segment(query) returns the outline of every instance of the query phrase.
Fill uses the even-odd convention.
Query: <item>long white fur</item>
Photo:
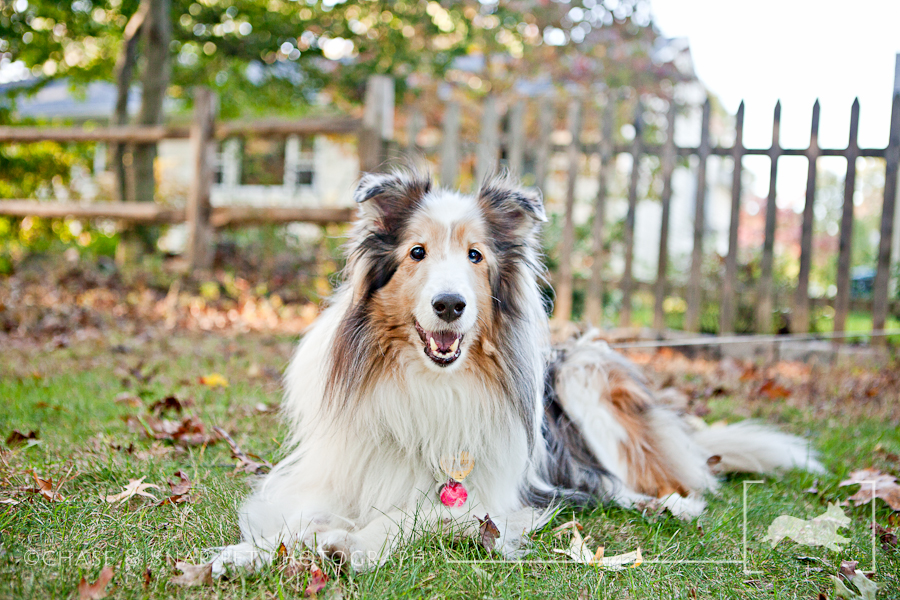
[[[346,284],[303,338],[288,368],[283,412],[291,427],[292,452],[271,471],[241,509],[239,516],[244,543],[224,549],[213,562],[215,573],[223,573],[225,564],[260,564],[281,544],[301,542],[324,553],[341,552],[362,571],[382,563],[401,539],[401,530],[414,535],[454,526],[470,535],[477,531],[476,516],[490,515],[502,534],[497,546],[504,555],[515,556],[520,550],[523,534],[546,522],[550,514],[524,504],[521,493],[523,482],[531,479],[536,487],[548,488],[538,475],[547,450],[539,440],[529,452],[527,434],[511,409],[512,403],[498,402],[475,366],[439,369],[417,350],[413,359],[384,372],[351,419],[336,419],[323,404],[328,352],[352,300],[352,288]],[[527,294],[529,342],[516,359],[528,363],[539,394],[533,399],[535,414],[541,414],[543,365],[548,333],[536,280],[521,282]],[[465,482],[470,497],[462,509],[448,508],[435,501],[440,484],[447,480],[440,470],[440,458],[468,451],[477,465]],[[432,212],[448,224],[446,205],[468,203],[453,210],[462,218],[471,218],[474,198],[442,192],[431,197],[422,210]],[[427,314],[416,314],[423,326],[434,318],[430,305],[416,298],[418,308],[427,305]],[[451,270],[447,285],[458,284],[460,277]],[[539,421],[533,433],[540,440]],[[428,284],[427,295],[438,289]]]
[[[511,401],[498,401],[498,391],[464,353],[451,368],[439,369],[416,347],[379,375],[365,398],[352,398],[353,419],[341,418],[325,402],[328,359],[343,319],[353,305],[353,287],[360,273],[352,273],[299,344],[286,374],[283,413],[290,429],[289,453],[262,481],[238,512],[243,542],[221,550],[212,563],[215,574],[223,574],[226,564],[259,565],[268,561],[279,545],[301,543],[326,555],[341,553],[358,570],[367,570],[383,563],[404,539],[430,532],[478,533],[477,517],[489,514],[502,533],[497,548],[507,558],[521,554],[525,534],[547,522],[552,512],[528,506],[521,491],[529,487],[547,492],[553,488],[544,475],[549,452],[541,434],[543,378],[549,347],[548,325],[536,276],[523,268],[517,282],[524,301],[523,340],[514,357],[534,382],[532,444],[529,448],[527,430]],[[685,481],[699,493],[716,488],[716,480],[705,465],[710,453],[721,455],[723,467],[766,471],[775,467],[816,466],[795,438],[755,425],[738,425],[724,431],[711,429],[693,433],[668,408],[656,407],[651,419],[660,443]],[[616,450],[625,433],[597,398],[608,391],[605,369],[614,356],[606,346],[585,338],[561,370],[557,387],[562,406],[600,462],[622,480],[625,467]],[[439,460],[466,450],[474,458],[475,468],[465,482],[470,497],[462,508],[447,508],[436,499],[444,478]],[[416,319],[427,329],[435,318],[430,309],[430,296],[445,289],[472,295],[474,287],[467,283],[464,258],[448,257],[444,279],[434,274],[414,303]],[[429,218],[450,227],[459,220],[479,218],[473,197],[435,189],[424,200],[416,218]],[[702,496],[662,498],[662,503],[680,515],[693,516],[703,510]],[[648,499],[622,485],[609,491],[615,501],[628,507]],[[366,220],[378,215],[363,204],[354,237],[365,235]],[[368,176],[363,185],[378,184],[383,176]]]

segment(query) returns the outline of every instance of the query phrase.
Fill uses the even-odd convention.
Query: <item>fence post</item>
[[[791,316],[790,328],[793,333],[807,333],[810,328],[810,307],[808,290],[812,258],[812,245],[817,169],[816,161],[819,155],[818,136],[820,105],[817,99],[813,107],[810,141],[807,155],[808,159],[808,176],[801,232],[801,250],[797,289],[794,306]]]
[[[613,163],[613,132],[615,113],[615,102],[613,94],[609,91],[602,119],[602,135],[599,146],[600,162],[598,185],[598,191],[595,203],[594,218],[592,226],[592,259],[591,278],[585,306],[585,312],[586,320],[593,325],[600,327],[602,323],[603,301],[604,232],[606,213],[605,205],[608,193],[608,186],[614,174]]]
[[[186,219],[188,232],[187,259],[191,269],[207,269],[212,266],[214,255],[214,231],[210,222],[211,209],[210,196],[215,160],[215,123],[217,111],[217,96],[207,88],[196,88],[194,96],[194,113],[190,131],[191,158],[194,171],[186,208]]]
[[[496,98],[489,95],[484,101],[480,135],[476,153],[475,178],[474,184],[476,189],[489,177],[497,171],[499,155],[499,119]]]
[[[734,329],[735,305],[735,294],[737,278],[738,233],[740,220],[740,211],[742,188],[743,125],[744,115],[744,102],[742,101],[738,109],[735,119],[735,138],[732,150],[733,171],[732,176],[732,191],[728,251],[725,263],[725,275],[723,283],[720,311],[719,334],[733,333]]]
[[[687,306],[685,318],[685,331],[696,332],[700,330],[700,314],[702,299],[702,277],[703,240],[705,224],[706,176],[707,159],[710,153],[709,126],[711,105],[708,98],[703,106],[700,145],[698,149],[698,162],[692,256],[687,294]]]
[[[896,232],[895,227],[898,172],[900,165],[900,53],[897,56],[895,82],[891,118],[889,140],[885,153],[886,168],[885,173],[884,196],[876,274],[873,291],[873,330],[883,330],[886,324],[889,302],[892,254]],[[893,255],[895,261],[900,248]],[[886,342],[885,338],[880,338],[880,342]]]
[[[417,139],[421,131],[426,125],[424,116],[420,109],[414,106],[410,111],[407,122],[407,136],[405,152],[409,160],[419,156],[419,147],[417,143]]]
[[[551,137],[553,132],[554,122],[554,107],[551,97],[543,96],[539,103],[538,123],[539,127],[539,136],[535,158],[535,185],[544,195],[546,202],[546,194],[545,185],[549,170],[549,164],[551,156]]]
[[[780,99],[776,104],[774,112],[772,145],[769,152],[771,162],[770,169],[770,178],[765,219],[765,230],[763,252],[761,260],[761,273],[759,283],[759,295],[757,303],[757,333],[772,334],[773,286],[774,242],[776,227],[776,216],[777,212],[776,199],[777,167],[781,151],[779,139],[781,107]]]
[[[567,118],[571,138],[568,150],[568,171],[563,229],[559,249],[559,258],[558,275],[556,285],[556,301],[554,313],[554,318],[565,322],[571,319],[573,295],[572,255],[574,247],[574,210],[575,190],[579,167],[582,102],[580,98],[575,98],[570,101]]]
[[[671,197],[671,182],[676,159],[676,152],[674,136],[675,130],[676,104],[673,97],[669,102],[669,108],[667,118],[667,136],[662,159],[662,166],[663,188],[661,199],[662,207],[657,270],[657,278],[654,290],[654,316],[653,327],[658,331],[665,329],[664,307],[663,305],[667,290],[668,243]]]
[[[391,77],[383,75],[375,75],[368,78],[365,96],[365,103],[362,127],[359,134],[358,150],[360,162],[360,170],[364,172],[375,172],[383,169],[388,156],[387,151],[387,142],[393,139],[394,121],[394,83]]]
[[[443,132],[441,150],[441,185],[450,188],[456,187],[459,169],[460,153],[459,144],[460,122],[460,110],[459,103],[451,100],[446,103],[444,112],[443,125]]]
[[[622,292],[622,308],[620,314],[620,325],[628,328],[631,324],[631,302],[633,287],[633,275],[634,233],[636,214],[637,194],[640,172],[640,165],[642,149],[643,117],[642,113],[643,107],[639,97],[634,114],[634,125],[635,132],[631,150],[632,162],[628,195],[628,208],[626,216],[624,234],[625,256],[624,272],[621,284]]]
[[[524,121],[525,107],[524,100],[517,100],[510,107],[508,113],[508,129],[509,135],[507,149],[507,161],[509,170],[512,175],[516,177],[522,177],[524,166],[525,125]]]
[[[853,215],[853,197],[855,189],[856,167],[856,162],[859,152],[857,139],[860,107],[857,97],[852,105],[851,112],[850,132],[848,146],[846,151],[847,163],[839,238],[839,251],[836,284],[837,290],[835,302],[834,332],[841,332],[845,330],[846,318],[849,310]]]

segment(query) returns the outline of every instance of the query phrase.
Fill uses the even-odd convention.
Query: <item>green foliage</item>
[[[79,254],[94,257],[102,256],[113,257],[119,240],[119,234],[111,222],[95,222],[72,219],[49,219],[37,217],[14,218],[10,217],[0,217],[0,275],[7,275],[13,272],[17,263],[30,255],[50,253],[58,254],[74,248]]]
[[[671,63],[655,63],[649,57],[658,34],[652,29],[648,0],[547,2],[485,3],[474,0],[450,3],[419,0],[340,2],[335,1],[225,0],[219,2],[171,1],[173,30],[171,96],[190,100],[190,86],[207,85],[220,91],[223,117],[263,111],[294,113],[307,111],[316,93],[326,91],[319,99],[341,107],[361,101],[366,78],[372,74],[391,74],[397,81],[399,98],[408,87],[421,91],[441,81],[459,56],[488,57],[476,89],[508,88],[518,79],[548,78],[556,82],[604,83],[654,89],[664,80],[680,77]],[[138,0],[15,0],[0,4],[0,58],[22,61],[43,80],[66,77],[77,86],[93,80],[112,80],[125,26],[138,7]]]

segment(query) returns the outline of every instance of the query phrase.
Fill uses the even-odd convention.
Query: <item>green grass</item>
[[[63,349],[24,348],[3,350],[0,360],[0,434],[5,439],[12,429],[39,431],[39,443],[4,449],[0,463],[0,497],[20,500],[19,505],[0,505],[0,598],[77,597],[76,587],[81,576],[93,581],[105,563],[115,566],[115,598],[289,598],[303,596],[304,577],[286,578],[275,566],[214,582],[212,587],[179,588],[168,582],[174,573],[169,558],[202,560],[202,550],[238,541],[235,511],[252,480],[246,475],[232,476],[233,461],[225,443],[176,449],[168,442],[153,442],[125,422],[129,415],[144,414],[149,403],[171,394],[194,403],[188,410],[209,426],[224,426],[245,450],[275,461],[284,435],[275,414],[254,409],[260,403],[275,403],[279,395],[277,376],[291,354],[289,340],[258,337],[170,336],[164,333],[150,339],[85,342]],[[635,569],[602,573],[591,567],[564,562],[552,549],[565,547],[567,539],[553,536],[551,528],[573,517],[567,510],[536,535],[529,563],[487,562],[492,558],[477,544],[430,536],[409,546],[376,573],[339,575],[332,565],[323,565],[333,576],[325,595],[339,591],[346,598],[419,597],[457,598],[584,597],[609,598],[814,598],[821,590],[833,597],[829,574],[837,573],[841,560],[859,560],[861,568],[871,569],[870,506],[844,508],[853,521],[842,533],[853,540],[839,553],[783,541],[774,549],[761,540],[769,523],[781,513],[808,518],[824,512],[826,502],[846,499],[855,489],[837,487],[841,478],[853,469],[872,466],[897,474],[898,434],[896,393],[866,407],[845,410],[839,381],[819,386],[816,403],[758,401],[741,392],[709,399],[707,421],[751,415],[777,422],[786,429],[812,437],[831,473],[816,482],[811,475],[793,472],[750,485],[757,475],[727,478],[702,517],[691,523],[648,512],[602,507],[574,515],[594,541],[604,544],[608,555],[641,548],[647,562]],[[162,486],[180,468],[194,482],[194,502],[155,507],[150,500],[137,498],[116,506],[102,500],[136,477]],[[878,578],[896,593],[900,573],[898,550],[876,550]],[[63,502],[52,502],[16,489],[32,485],[31,470],[62,484]],[[748,567],[758,573],[745,575],[739,563],[669,564],[652,561],[742,561],[743,488],[748,487]],[[211,389],[198,384],[198,377],[215,371],[231,381],[226,389]],[[143,398],[144,409],[114,401],[125,390]],[[875,520],[887,527],[890,509],[878,500]],[[141,374],[160,369],[145,383],[127,372],[142,362]],[[270,374],[251,378],[249,370],[255,364]],[[145,589],[144,572],[148,567],[153,577]],[[803,491],[815,484],[817,493]]]

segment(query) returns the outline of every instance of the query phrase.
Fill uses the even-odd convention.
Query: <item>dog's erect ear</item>
[[[508,176],[499,176],[485,182],[479,192],[479,200],[487,217],[492,223],[494,230],[517,236],[526,236],[537,231],[539,224],[547,220],[540,191],[536,189],[528,189],[518,186]]]
[[[389,231],[394,229],[405,220],[431,188],[431,180],[426,174],[397,172],[389,174],[364,174],[354,194],[354,199],[360,206],[360,217],[379,230]]]
[[[540,191],[536,189],[528,189],[518,186],[509,178],[505,176],[500,176],[487,181],[482,186],[479,192],[479,196],[486,208],[503,212],[517,212],[537,222],[543,222],[547,220]]]

